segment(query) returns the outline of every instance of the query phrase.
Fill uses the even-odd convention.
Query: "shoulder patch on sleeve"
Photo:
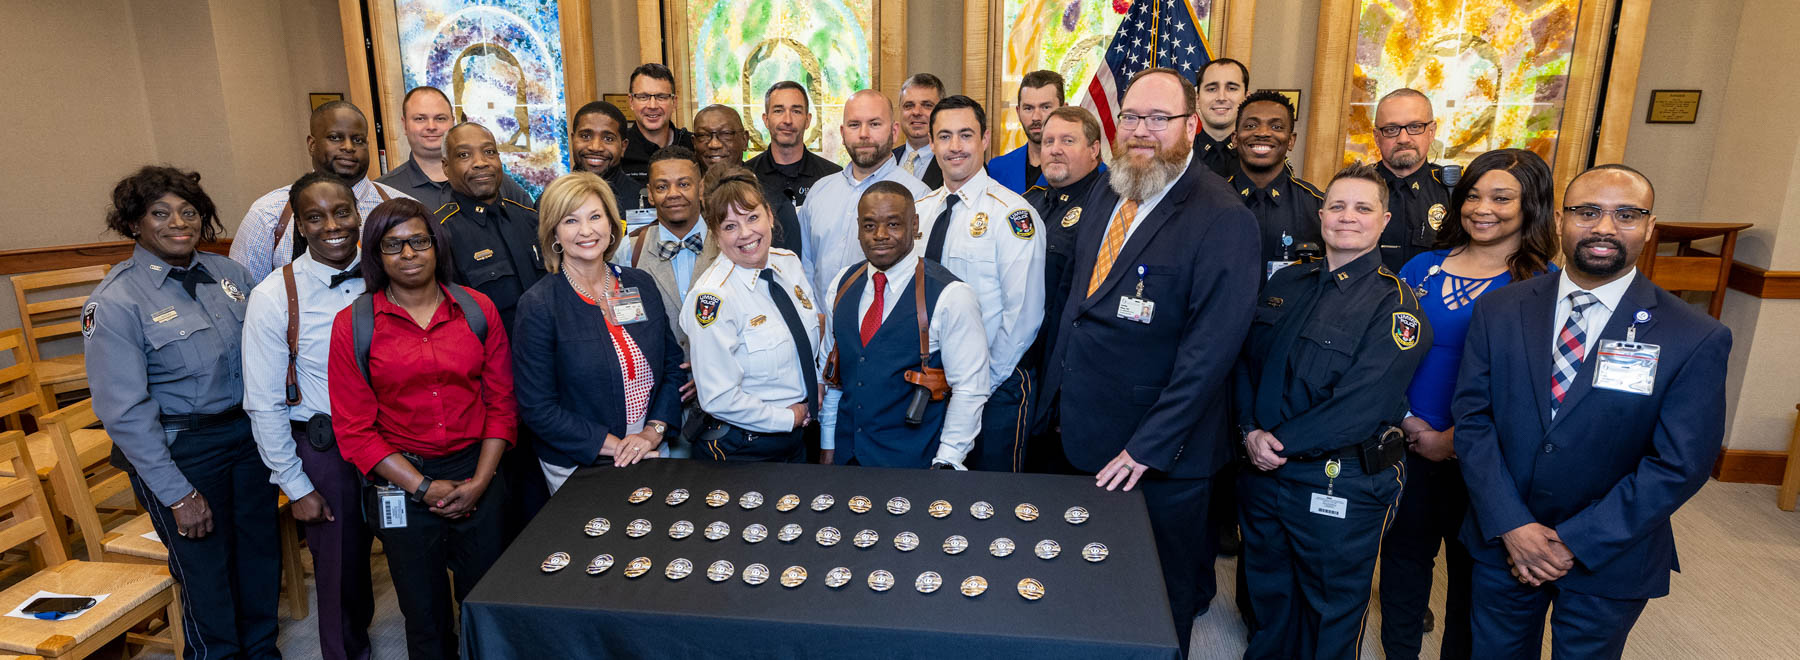
[[[1391,319],[1391,334],[1397,346],[1403,351],[1409,350],[1417,345],[1419,339],[1421,326],[1419,319],[1411,313],[1405,312],[1393,312]]]
[[[1008,222],[1012,232],[1018,238],[1029,240],[1035,233],[1035,225],[1031,217],[1030,212],[1024,209],[1017,209],[1009,213]]]
[[[84,338],[90,338],[96,326],[96,314],[98,306],[98,302],[88,302],[84,307],[81,319],[81,328]]]
[[[695,314],[696,319],[702,328],[710,327],[718,318],[718,312],[723,300],[712,292],[698,295],[696,301]]]

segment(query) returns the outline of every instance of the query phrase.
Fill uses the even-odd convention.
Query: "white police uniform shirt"
[[[279,237],[273,236],[283,210],[289,203],[290,185],[281,187],[264,195],[253,202],[240,224],[233,232],[233,240],[229,253],[231,259],[243,265],[251,274],[253,287],[259,284],[269,273],[292,261],[294,226],[298,221],[296,217],[290,217],[288,225]],[[413,198],[393,187],[371,180],[366,176],[352,187],[360,216],[366,219],[376,206],[389,199]]]
[[[365,291],[362,278],[347,279],[333,289],[327,285],[339,271],[316,261],[308,253],[293,261],[297,299],[300,312],[296,377],[301,396],[300,404],[289,406],[286,401],[288,303],[286,281],[276,272],[254,288],[248,302],[242,340],[242,358],[245,390],[243,405],[252,423],[252,431],[263,461],[271,471],[271,480],[292,500],[297,500],[314,491],[314,486],[304,472],[288,422],[305,422],[317,413],[330,414],[330,393],[327,383],[327,367],[333,323],[338,313]],[[360,263],[353,263],[347,270],[360,269]]]
[[[691,371],[701,409],[719,420],[758,433],[784,433],[795,429],[791,404],[805,402],[804,376],[789,329],[758,269],[743,268],[721,255],[700,275],[684,299],[679,320],[689,338]],[[812,345],[815,374],[821,374],[831,346],[826,312],[803,273],[799,257],[789,250],[771,248],[766,267],[775,270],[775,281],[791,302]]]
[[[809,191],[806,204],[800,208],[798,218],[805,235],[802,257],[803,266],[815,291],[836,292],[828,284],[832,278],[846,267],[861,262],[864,258],[859,238],[858,205],[862,195],[869,187],[880,181],[894,181],[906,187],[916,199],[929,193],[930,189],[890,158],[866,179],[856,181],[851,167],[819,179]]]
[[[964,282],[951,282],[944,287],[929,314],[929,350],[941,355],[946,377],[951,390],[934,462],[946,462],[959,469],[966,469],[963,464],[980,432],[983,407],[992,390],[981,310],[974,289]],[[914,304],[914,280],[923,245],[916,243],[914,251],[883,272],[886,276],[881,318],[884,323],[897,303]],[[836,417],[843,391],[833,388],[828,391],[819,415],[822,449],[834,449]],[[869,281],[857,303],[858,327],[874,302],[873,266],[865,276]],[[850,275],[850,267],[845,267],[830,281],[828,301],[835,298],[837,290]],[[898,409],[883,414],[905,414]]]
[[[949,195],[961,198],[953,210],[940,263],[976,291],[982,311],[990,360],[990,387],[998,387],[1011,376],[1015,366],[1033,342],[1043,320],[1045,285],[1043,278],[1047,244],[1036,235],[1040,222],[1036,212],[1023,198],[992,179],[983,168],[954,193],[941,187],[917,202],[922,240],[929,241],[936,221]]]

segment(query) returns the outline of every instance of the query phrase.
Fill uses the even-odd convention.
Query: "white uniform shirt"
[[[923,240],[928,241],[948,195],[962,198],[953,209],[940,263],[975,290],[981,307],[990,360],[990,387],[998,387],[1010,377],[1018,361],[1033,342],[1043,320],[1045,285],[1043,278],[1047,242],[1036,233],[1041,224],[1036,212],[1023,198],[992,179],[982,169],[954,193],[941,187],[917,202]]]
[[[684,300],[679,321],[689,337],[691,369],[700,408],[720,420],[754,432],[779,433],[794,430],[794,416],[787,406],[805,401],[804,376],[789,329],[758,270],[741,267],[721,255],[700,275]],[[792,251],[771,248],[767,266],[773,269],[782,294],[789,297],[812,344],[815,374],[822,376],[824,363],[831,348],[825,312],[804,276],[799,259]]]
[[[234,231],[229,257],[249,270],[254,280],[251,285],[259,284],[270,273],[291,261],[294,227],[298,220],[290,216],[288,227],[278,238],[273,235],[283,210],[288,205],[290,186],[283,186],[257,199],[250,207],[240,224]],[[395,188],[370,180],[366,176],[352,187],[360,216],[366,220],[373,209],[387,199],[413,198]]]
[[[302,399],[296,406],[286,404],[286,388],[288,307],[285,281],[278,272],[255,287],[248,300],[243,329],[242,358],[245,393],[242,404],[252,422],[253,435],[262,459],[272,472],[271,480],[293,501],[313,492],[314,486],[303,471],[288,421],[306,421],[317,413],[331,413],[327,369],[332,327],[336,316],[365,290],[363,279],[348,279],[335,288],[328,288],[329,279],[339,272],[304,255],[294,262],[298,306],[300,313],[296,375]]]
[[[951,393],[948,399],[935,460],[949,463],[960,470],[980,431],[983,407],[991,391],[986,340],[979,303],[972,287],[963,282],[952,282],[945,286],[929,314],[929,349],[940,354]],[[885,323],[897,303],[913,304],[914,288],[913,281],[923,249],[916,247],[913,252],[884,272],[887,277],[880,319]],[[842,391],[829,389],[820,415],[821,449],[834,449],[837,412]],[[858,327],[872,305],[874,298],[873,268],[856,307]],[[833,278],[828,289],[833,297],[851,271],[847,266]],[[902,415],[904,410],[891,410],[884,413]]]
[[[828,285],[831,279],[846,267],[862,261],[864,257],[858,236],[857,207],[863,193],[877,182],[891,180],[906,186],[916,200],[931,191],[924,184],[898,166],[891,158],[863,181],[855,181],[850,167],[822,178],[816,182],[808,193],[807,202],[799,211],[798,218],[804,234],[802,263],[815,291],[835,293]]]

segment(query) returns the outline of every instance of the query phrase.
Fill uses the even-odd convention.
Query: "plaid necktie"
[[[1585,310],[1600,302],[1593,294],[1583,291],[1569,293],[1571,304],[1570,314],[1558,335],[1551,388],[1551,414],[1553,418],[1565,397],[1585,356]]]
[[[664,260],[670,260],[683,248],[697,255],[701,252],[703,244],[702,237],[698,234],[693,234],[680,241],[662,241],[658,248],[658,256]]]
[[[919,174],[917,166],[921,155],[920,151],[914,151],[909,157],[906,164],[906,169],[910,175],[918,176]]]

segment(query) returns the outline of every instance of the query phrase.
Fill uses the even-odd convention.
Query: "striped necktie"
[[[1570,388],[1585,356],[1585,310],[1600,302],[1595,295],[1585,291],[1576,291],[1568,295],[1571,302],[1570,314],[1558,335],[1551,386],[1551,414],[1553,419]]]

